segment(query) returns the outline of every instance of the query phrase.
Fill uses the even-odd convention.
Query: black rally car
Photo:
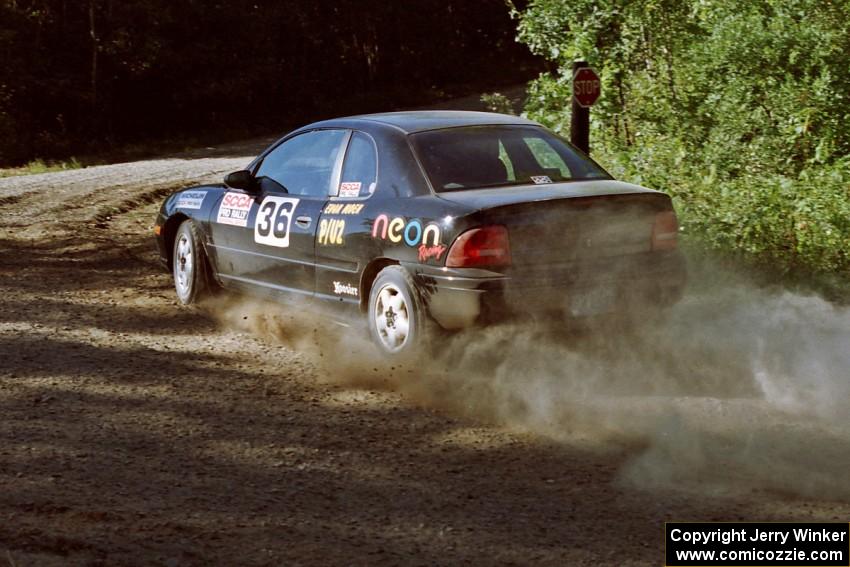
[[[179,301],[192,304],[216,286],[284,299],[298,297],[334,302],[337,308],[363,313],[375,343],[387,354],[407,353],[423,343],[425,326],[433,321],[448,330],[511,315],[552,313],[570,319],[615,312],[640,304],[658,309],[677,300],[685,280],[683,261],[677,249],[677,221],[668,195],[615,180],[590,159],[539,124],[518,117],[476,112],[424,111],[368,115],[323,121],[295,130],[268,148],[244,170],[228,174],[224,183],[181,190],[165,199],[154,227],[161,260],[172,272]]]

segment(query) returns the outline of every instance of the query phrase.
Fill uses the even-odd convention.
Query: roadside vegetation
[[[0,178],[23,175],[27,175],[67,170],[78,169],[84,166],[77,159],[73,157],[66,161],[45,161],[41,159],[35,159],[22,166],[10,168],[0,168]]]
[[[602,76],[602,96],[592,112],[591,153],[617,177],[670,192],[676,201],[684,234],[698,244],[793,274],[832,278],[850,271],[850,65],[850,3],[846,0],[756,0],[749,2],[726,0],[534,0],[523,9],[512,7],[519,24],[519,39],[552,63],[555,70],[532,81],[525,110],[529,116],[569,135],[571,62],[586,59]]]

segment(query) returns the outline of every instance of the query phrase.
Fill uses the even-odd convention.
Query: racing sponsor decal
[[[343,236],[345,229],[345,220],[339,219],[323,219],[320,222],[319,228],[318,243],[321,245],[344,245]]]
[[[187,191],[180,194],[176,203],[176,208],[189,209],[201,209],[205,197],[208,191]]]
[[[258,210],[254,226],[254,239],[256,243],[285,248],[289,246],[290,229],[293,216],[300,199],[294,198],[269,196],[264,198]]]
[[[534,184],[551,184],[552,182],[551,178],[550,177],[545,175],[540,175],[542,176],[531,176],[531,179]]]
[[[249,213],[252,205],[254,201],[254,197],[241,193],[231,192],[227,192],[224,196],[220,205],[217,216],[217,223],[245,227],[247,226]]]
[[[446,248],[441,242],[441,231],[439,225],[433,222],[425,224],[419,219],[412,219],[408,221],[401,217],[394,217],[391,221],[386,214],[381,214],[374,221],[372,231],[372,237],[396,243],[404,242],[407,246],[418,247],[420,261],[426,261],[433,258],[439,260]]]
[[[341,182],[339,188],[339,197],[352,198],[358,197],[360,192],[361,186],[361,182]]]
[[[365,204],[359,203],[330,203],[325,206],[323,212],[324,214],[343,215],[355,215],[360,213],[365,206]]]
[[[440,244],[441,231],[439,225],[432,222],[425,225],[418,218],[407,221],[401,217],[394,217],[391,221],[386,214],[381,214],[374,220],[372,231],[373,238],[388,239],[395,244],[402,241],[409,246],[427,245],[430,239],[431,245],[436,246]]]
[[[419,262],[425,262],[429,259],[434,259],[439,260],[446,249],[446,245],[427,246],[423,244],[419,246],[418,253]]]
[[[333,284],[334,290],[334,294],[339,295],[347,295],[355,297],[359,297],[359,289],[351,284],[342,282],[334,281]]]

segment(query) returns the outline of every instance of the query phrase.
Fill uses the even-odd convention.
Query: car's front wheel
[[[404,357],[413,355],[422,349],[426,340],[426,330],[425,311],[411,276],[403,267],[394,265],[385,268],[379,273],[372,286],[369,299],[368,312],[370,333],[374,342],[384,354],[393,357]]]
[[[186,220],[178,228],[174,242],[172,261],[172,269],[175,288],[179,301],[183,304],[190,304],[197,303],[208,294],[209,288],[206,277],[207,261],[198,230],[194,223],[190,220]]]

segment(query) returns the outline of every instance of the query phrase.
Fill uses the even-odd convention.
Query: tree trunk
[[[90,0],[89,5],[89,30],[92,43],[91,60],[91,95],[92,111],[95,112],[96,110],[98,99],[97,85],[98,81],[98,61],[99,41],[96,30],[95,23],[95,0]]]

